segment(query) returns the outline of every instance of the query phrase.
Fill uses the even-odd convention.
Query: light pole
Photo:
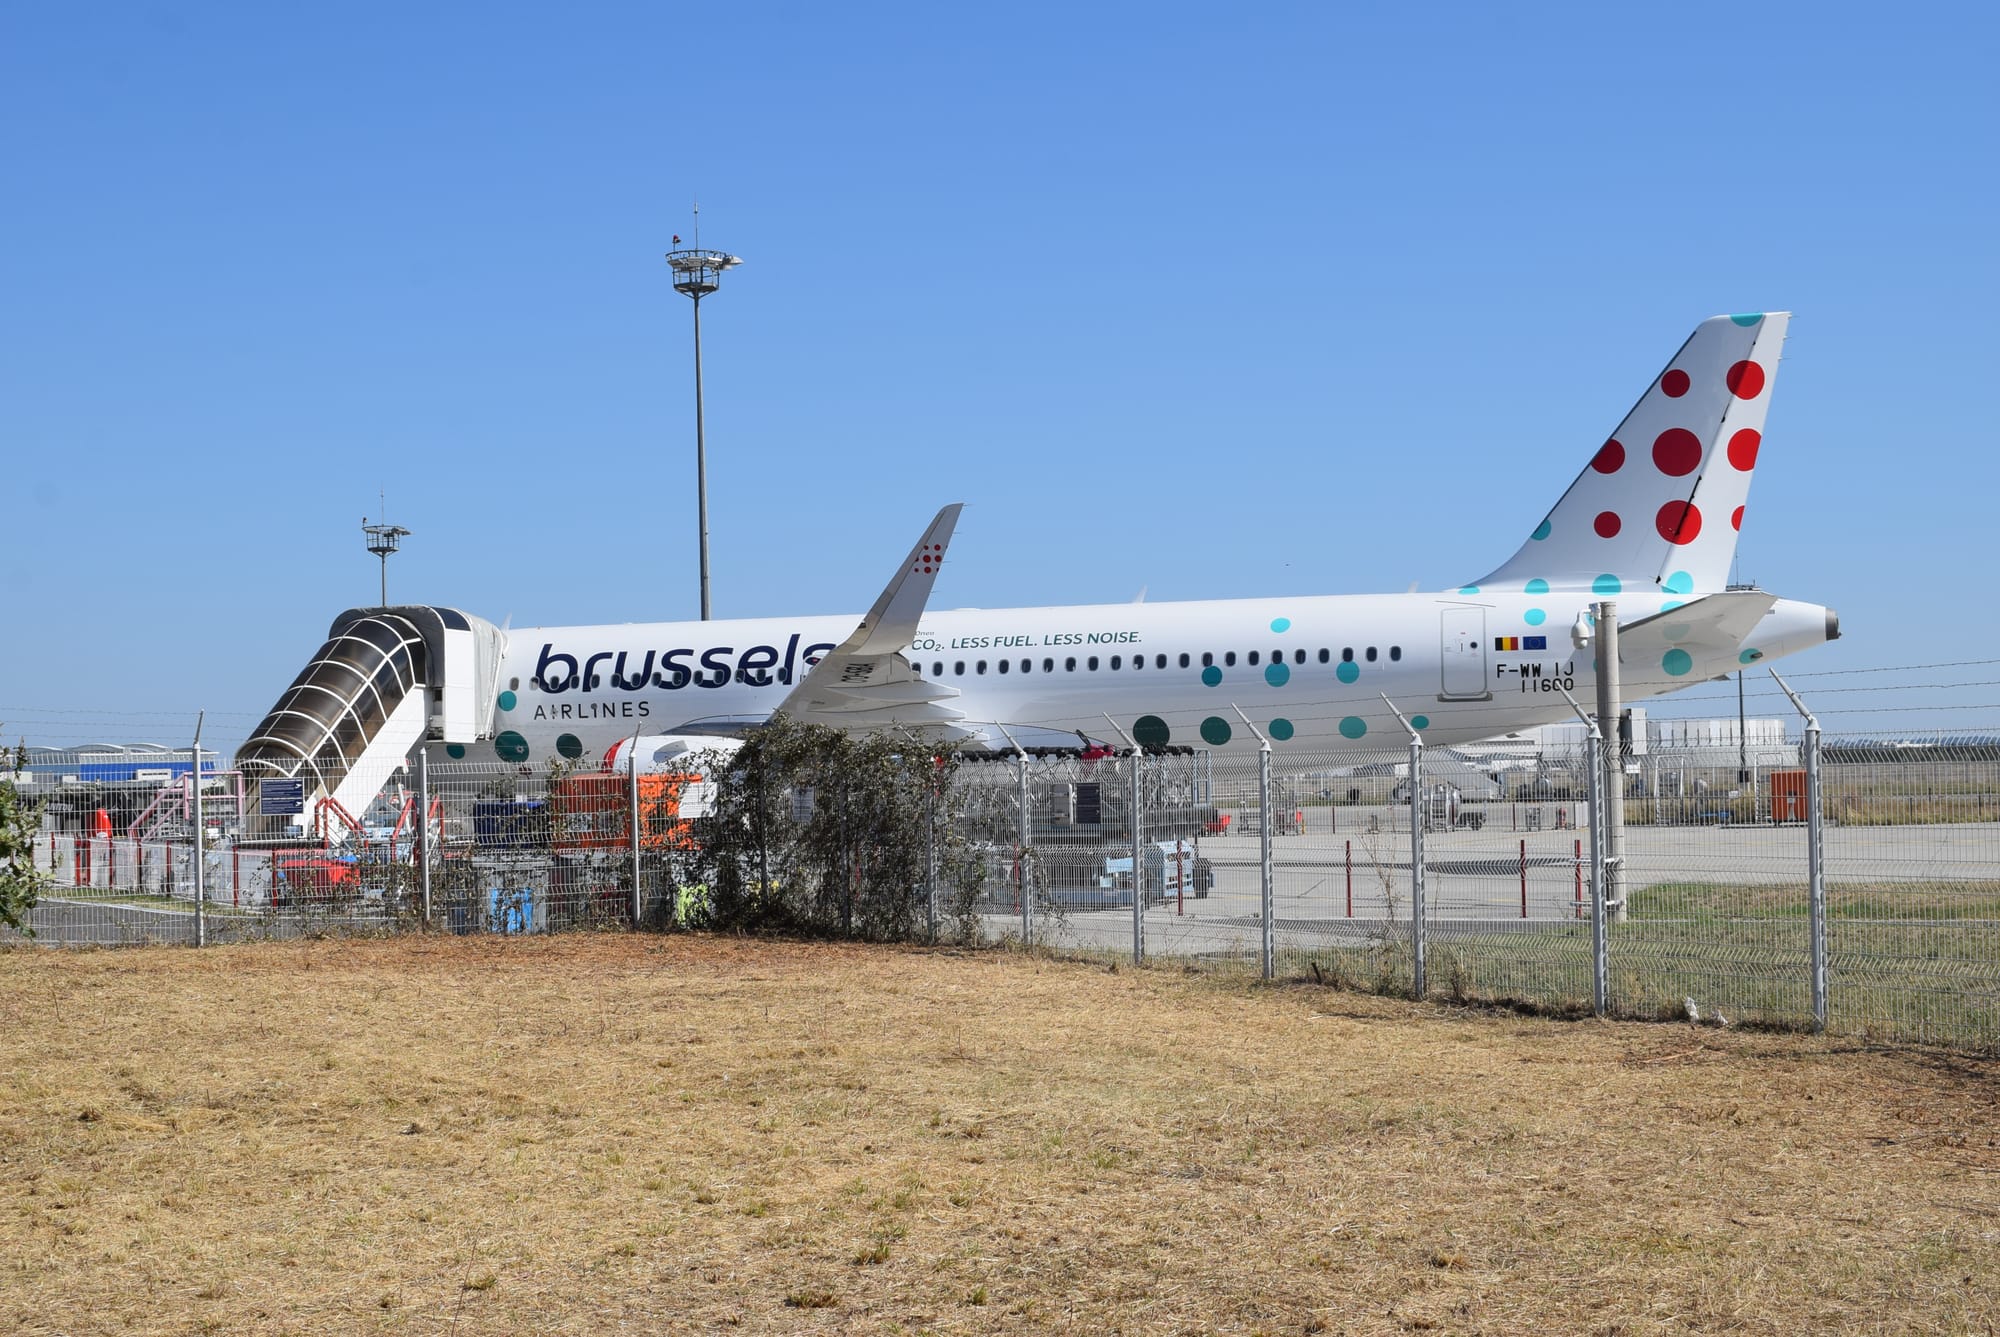
[[[412,531],[406,528],[385,523],[369,524],[364,516],[363,528],[367,538],[367,550],[378,557],[381,563],[381,607],[387,608],[386,589],[386,565],[388,556],[397,551],[401,539],[410,535]]]
[[[741,263],[741,258],[722,252],[697,247],[672,250],[665,255],[673,272],[675,289],[691,298],[694,306],[695,397],[697,442],[697,489],[699,544],[700,615],[702,621],[710,619],[710,569],[708,549],[701,349],[699,306],[701,298],[717,290],[722,272]]]

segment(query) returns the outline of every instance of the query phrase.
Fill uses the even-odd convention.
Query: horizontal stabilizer
[[[1696,680],[1730,672],[1740,667],[1739,654],[1779,599],[1763,591],[1745,590],[1713,594],[1619,627],[1619,660],[1628,687],[1671,687],[1679,680]]]

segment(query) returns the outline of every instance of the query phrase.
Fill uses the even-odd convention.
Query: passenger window
[[[1156,656],[1155,668],[1162,669],[1167,668],[1167,657],[1164,653]]]
[[[1350,647],[1345,647],[1342,651],[1342,662],[1352,663],[1355,658],[1354,650]]]
[[[1146,665],[1145,655],[1142,654],[1133,656],[1132,665],[1135,670],[1143,669]]]
[[[1100,662],[1096,656],[1092,656],[1087,659],[1087,670],[1093,672],[1097,671]]]
[[[1402,652],[1400,646],[1390,646],[1390,659],[1393,661],[1400,661]]]
[[[939,662],[933,664],[933,668],[932,677],[942,677],[944,674],[944,668],[943,663]]]
[[[1066,657],[1065,662],[1065,671],[1070,672],[1076,671],[1077,661],[1075,657]]]
[[[1259,652],[1254,650],[1248,653],[1247,658],[1248,665],[1253,667],[1258,665],[1259,661]]]
[[[1054,662],[1053,658],[1045,658],[1043,662],[1043,672],[1051,674],[1054,670]]]
[[[1365,656],[1366,660],[1371,663],[1376,661],[1378,656],[1376,647],[1371,646],[1366,649]]]
[[[1232,667],[1236,664],[1236,653],[1232,651],[1225,652],[1224,659],[1225,666]]]
[[[964,661],[955,661],[953,671],[955,675],[963,675],[965,671],[965,665]]]
[[[997,668],[999,673],[1004,674],[1008,673],[1010,669],[1010,661],[1005,660],[997,661]]]
[[[1178,663],[1179,667],[1184,669],[1190,667],[1190,657],[1188,653],[1182,652],[1178,658]]]
[[[1213,666],[1214,658],[1212,652],[1204,652],[1201,657],[1203,667],[1208,667]]]
[[[1294,663],[1302,665],[1306,662],[1307,655],[1305,649],[1301,648],[1295,651]]]
[[[1324,664],[1330,662],[1330,651],[1326,648],[1319,648],[1317,657],[1319,663]]]
[[[1110,659],[1109,664],[1110,670],[1117,670],[1121,668],[1122,660],[1122,656],[1113,655]]]
[[[988,667],[987,661],[976,661],[975,670],[976,674],[982,675],[986,673]]]

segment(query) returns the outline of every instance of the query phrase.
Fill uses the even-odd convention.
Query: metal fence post
[[[428,747],[419,749],[418,764],[418,793],[419,815],[417,850],[420,874],[421,898],[421,926],[426,929],[430,928],[432,913],[431,850],[430,845],[430,791],[428,769]]]
[[[929,944],[936,947],[939,940],[939,927],[937,897],[937,879],[938,863],[937,854],[938,822],[937,818],[938,798],[935,767],[931,779],[930,801],[928,805],[928,830],[926,884],[926,919]]]
[[[1616,922],[1625,922],[1626,909],[1623,889],[1625,884],[1624,753],[1621,740],[1622,696],[1618,642],[1619,624],[1616,600],[1604,600],[1595,605],[1597,650],[1595,666],[1600,737],[1600,770],[1604,779],[1598,794],[1604,809],[1598,828],[1603,834],[1606,849],[1603,897]]]
[[[1022,940],[1024,944],[1033,942],[1033,889],[1029,875],[1028,860],[1032,834],[1031,830],[1028,757],[1017,745],[1019,820],[1017,874],[1022,920]]]
[[[1605,816],[1600,798],[1604,785],[1602,746],[1604,737],[1595,719],[1584,711],[1567,689],[1559,689],[1585,730],[1585,764],[1591,847],[1591,889],[1593,1013],[1601,1018],[1608,1012],[1608,935],[1606,919],[1606,864],[1603,834]]]
[[[1425,919],[1425,895],[1423,777],[1423,742],[1421,734],[1385,694],[1378,694],[1410,735],[1410,749],[1411,899],[1412,994],[1419,999],[1425,996],[1427,980],[1427,949]]]
[[[1233,702],[1231,708],[1259,741],[1258,790],[1260,841],[1260,919],[1261,928],[1260,961],[1262,978],[1269,981],[1275,977],[1274,868],[1272,800],[1272,752],[1269,740]]]
[[[1771,674],[1805,720],[1806,813],[1808,838],[1807,854],[1809,890],[1811,973],[1811,1003],[1815,1032],[1824,1032],[1828,1019],[1828,960],[1821,779],[1822,732],[1818,720],[1801,699],[1773,669]]]
[[[633,884],[631,902],[633,927],[636,932],[642,924],[641,861],[642,856],[641,811],[637,764],[639,734],[635,731],[631,741],[628,763],[628,778],[630,793],[630,853]]]
[[[1261,969],[1263,980],[1272,980],[1275,974],[1274,886],[1272,790],[1272,752],[1269,740],[1259,733],[1259,764],[1258,771],[1260,823],[1260,879]]]
[[[1135,743],[1131,750],[1131,791],[1133,919],[1133,958],[1135,965],[1143,964],[1145,957],[1144,929],[1145,873],[1143,856],[1142,753]]]
[[[996,725],[1016,752],[1018,816],[1016,878],[1022,925],[1021,935],[1023,944],[1031,942],[1033,933],[1032,886],[1028,871],[1028,854],[1032,836],[1030,810],[1028,756],[1018,741],[1004,725]]]
[[[195,904],[195,946],[206,946],[204,821],[203,817],[200,737],[205,710],[198,714],[192,749],[192,764],[190,776],[193,835],[193,877]]]
[[[1604,834],[1608,824],[1601,796],[1605,787],[1603,769],[1604,740],[1594,725],[1586,736],[1587,782],[1591,851],[1591,897],[1593,1000],[1593,1013],[1602,1018],[1608,1011],[1607,861]]]
[[[1411,854],[1412,862],[1411,885],[1412,983],[1413,993],[1419,1000],[1425,995],[1427,983],[1427,947],[1425,927],[1425,908],[1426,888],[1422,794],[1424,784],[1423,767],[1423,743],[1420,735],[1413,729],[1410,750],[1411,796]]]
[[[1130,749],[1131,769],[1130,803],[1133,905],[1133,960],[1135,965],[1144,964],[1144,886],[1142,788],[1141,762],[1142,751],[1134,739],[1107,714],[1103,716]]]

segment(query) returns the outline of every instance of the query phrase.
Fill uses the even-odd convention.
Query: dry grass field
[[[1033,958],[693,939],[576,936],[537,940],[324,941],[218,948],[0,954],[0,1330],[29,1333],[574,1333],[678,1331],[1276,1333],[1985,1332],[2000,1315],[2000,1071],[1982,1062],[1791,1036],[1463,1013],[1355,995]]]

